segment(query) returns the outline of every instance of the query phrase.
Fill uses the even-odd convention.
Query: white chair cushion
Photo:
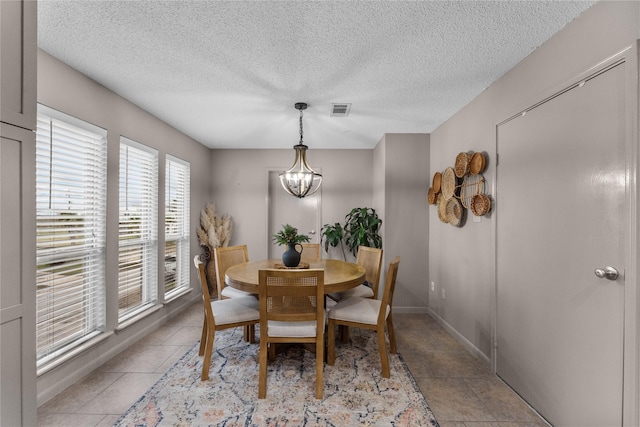
[[[361,323],[374,325],[377,324],[378,316],[380,309],[381,301],[376,299],[356,297],[351,297],[342,300],[335,305],[329,312],[329,318],[339,320]],[[390,311],[389,305],[386,309],[385,320]]]
[[[373,295],[373,290],[369,287],[365,285],[361,284],[356,287],[343,292],[331,293],[330,296],[333,300],[340,301],[343,299],[351,297],[372,298],[374,294]]]
[[[252,294],[250,294],[247,296],[234,298],[233,301],[237,303],[242,304],[243,306],[259,310],[259,302],[257,298]]]
[[[228,298],[235,299],[233,298],[251,297],[255,299],[256,299],[255,295],[229,286],[225,286],[221,292],[221,296]]]
[[[267,332],[269,337],[316,337],[316,321],[292,322],[270,320],[268,323],[268,328]],[[326,311],[325,314],[325,318],[323,324],[326,323]]]
[[[325,298],[325,309],[327,312],[337,304],[337,301],[334,300],[330,298]]]
[[[214,301],[211,304],[216,325],[221,325],[253,320],[259,320],[260,316],[257,299],[250,297],[242,297],[244,298],[229,299]]]

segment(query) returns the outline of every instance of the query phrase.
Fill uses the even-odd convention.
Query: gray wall
[[[384,261],[381,278],[380,292],[382,292],[389,263],[397,256],[401,257],[394,296],[394,311],[399,312],[424,312],[428,304],[428,279],[429,275],[428,262],[429,211],[425,193],[430,186],[429,163],[429,134],[386,134],[374,150],[375,177],[374,206],[383,220]]]
[[[284,170],[290,167],[294,158],[294,150],[225,150],[211,150],[211,171],[209,175],[212,187],[212,201],[216,204],[218,212],[231,214],[233,221],[233,231],[230,245],[247,244],[249,249],[249,258],[255,260],[267,258],[267,179],[269,170]],[[372,206],[372,150],[316,150],[309,148],[307,158],[310,165],[322,173],[320,224],[344,222],[344,216],[354,207]],[[341,259],[341,252],[332,252],[328,255],[323,252],[323,257]]]
[[[431,134],[431,148],[430,171],[436,171],[452,165],[458,152],[465,151],[483,151],[488,153],[489,161],[485,176],[490,194],[495,194],[496,125],[574,76],[631,45],[640,37],[640,2],[613,2],[605,1],[594,5],[501,78]],[[495,216],[483,217],[480,223],[468,222],[463,228],[455,228],[438,220],[436,209],[432,206],[430,210],[429,263],[430,279],[436,282],[436,293],[430,293],[429,304],[430,310],[473,350],[488,361],[491,356],[491,347],[495,294],[495,249],[493,239]],[[446,289],[446,300],[439,297],[442,286]]]
[[[123,135],[138,142],[159,150],[159,200],[164,200],[164,162],[166,153],[190,162],[191,168],[191,220],[194,230],[198,220],[200,207],[208,200],[211,189],[209,179],[209,149],[171,127],[46,53],[38,50],[38,102],[106,129],[108,133],[107,246],[107,333],[113,332],[117,326],[118,273],[118,226],[119,136]],[[200,295],[195,269],[191,269],[191,282],[195,291],[165,305],[158,311],[138,322],[110,336],[99,344],[68,362],[38,378],[38,400],[40,404],[85,375],[161,324]],[[194,231],[191,244],[191,253],[196,254],[201,252]],[[159,232],[160,248],[164,248],[163,220]],[[159,253],[159,268],[163,270],[163,254]]]

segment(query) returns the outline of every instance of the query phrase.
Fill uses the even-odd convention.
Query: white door
[[[626,185],[625,70],[628,65],[621,63],[542,103],[523,115],[498,126],[497,207],[497,374],[554,426],[620,426],[622,422],[623,362],[624,271],[625,249],[628,236]],[[597,277],[594,270],[614,267],[621,274],[615,281]]]
[[[278,171],[269,171],[269,196],[268,225],[269,237],[281,230],[284,224],[289,224],[298,229],[299,233],[308,235],[310,239],[310,243],[320,243],[320,216],[319,212],[320,206],[320,197],[321,189],[312,195],[300,199],[290,195],[282,188],[278,174]],[[280,258],[286,249],[286,247],[276,245],[270,237],[268,244],[268,258]]]

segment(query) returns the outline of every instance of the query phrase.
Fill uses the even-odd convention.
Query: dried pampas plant
[[[200,245],[212,252],[215,247],[224,247],[228,246],[230,240],[232,229],[232,223],[231,216],[227,214],[222,215],[221,217],[216,214],[216,208],[214,203],[207,202],[204,209],[201,210],[200,217],[200,224],[196,230]]]
[[[211,298],[216,298],[217,294],[217,283],[215,269],[215,265],[213,261],[213,254],[214,248],[228,246],[231,236],[232,228],[231,215],[225,214],[220,217],[216,214],[216,208],[213,203],[207,202],[204,209],[201,210],[200,217],[200,225],[196,228],[196,232],[200,245],[208,250],[200,256],[205,263],[208,290]]]

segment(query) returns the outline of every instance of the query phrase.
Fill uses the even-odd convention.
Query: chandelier
[[[300,117],[299,121],[300,129],[300,140],[298,144],[293,147],[295,150],[295,159],[291,168],[283,172],[279,173],[280,180],[283,187],[288,193],[296,197],[301,198],[314,193],[319,189],[322,181],[322,175],[314,171],[307,162],[306,156],[307,146],[303,144],[303,123],[302,125],[303,112],[307,107],[307,103],[296,103],[294,107],[300,111]]]

